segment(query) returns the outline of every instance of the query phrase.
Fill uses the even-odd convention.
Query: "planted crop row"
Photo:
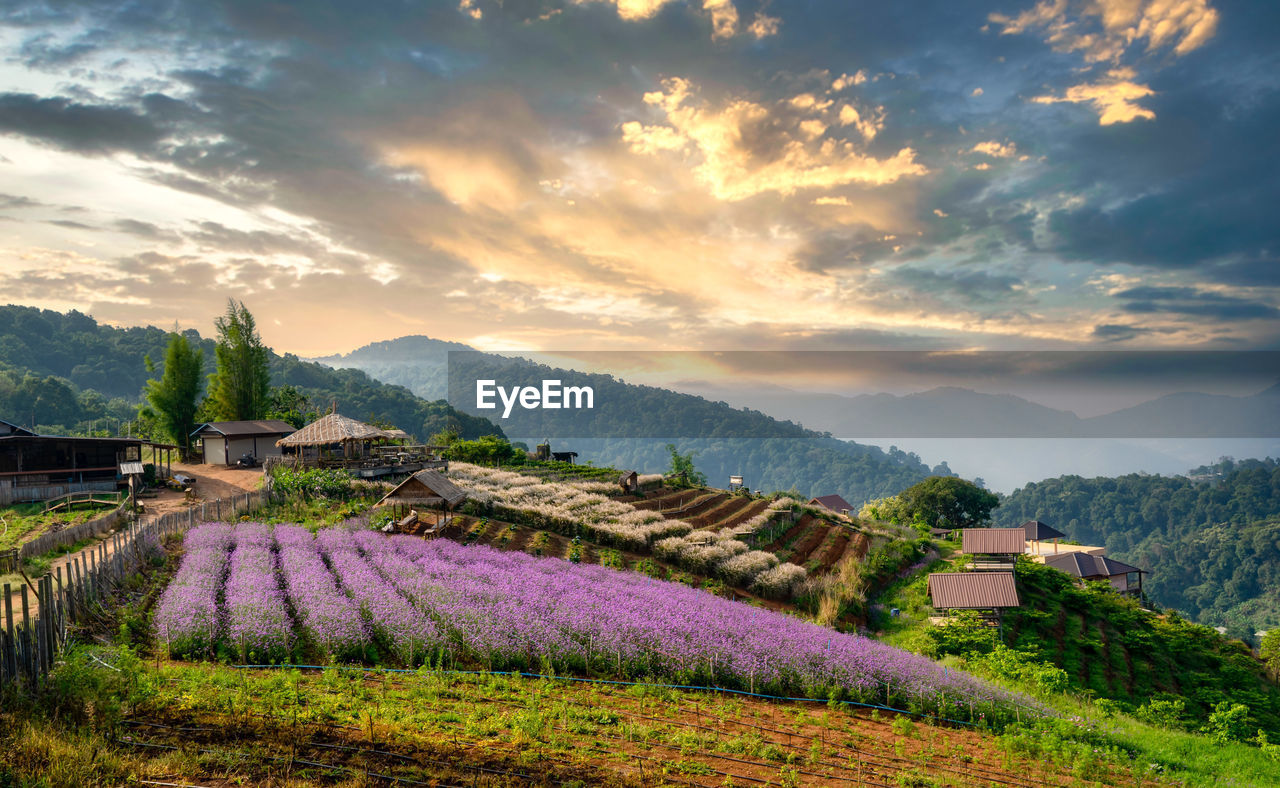
[[[641,574],[450,542],[340,528],[324,530],[314,537],[298,526],[206,525],[191,532],[187,556],[157,615],[157,631],[166,642],[196,657],[211,644],[253,657],[280,656],[281,648],[313,648],[329,659],[364,657],[408,666],[441,659],[498,670],[514,669],[634,677],[645,676],[766,693],[848,698],[939,711],[947,715],[1000,714],[1018,699],[962,673],[946,670],[930,660],[858,636],[839,633],[774,612],[722,599],[680,584],[656,581]],[[214,616],[182,617],[179,610],[194,599]],[[211,568],[212,584],[195,584],[193,575]]]

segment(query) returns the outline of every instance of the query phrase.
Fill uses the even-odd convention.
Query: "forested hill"
[[[0,306],[0,418],[34,424],[46,432],[81,432],[105,421],[131,419],[147,379],[161,374],[169,332],[157,327],[116,328],[99,324],[92,318],[75,311],[64,313],[14,305]],[[466,438],[502,432],[489,421],[458,412],[442,401],[428,402],[401,386],[385,384],[355,369],[335,369],[288,355],[269,355],[273,386],[294,385],[319,411],[336,401],[341,412],[352,417],[391,423],[423,439],[446,427],[454,427]],[[214,371],[214,341],[190,329],[183,333],[204,352],[207,373]],[[144,359],[148,356],[157,364],[156,372],[148,373]]]
[[[554,449],[579,451],[579,461],[650,471],[664,471],[669,463],[668,440],[673,440],[682,452],[695,452],[695,464],[715,485],[728,485],[730,475],[742,475],[750,487],[763,490],[792,489],[806,496],[837,493],[856,505],[862,501],[892,495],[932,474],[951,474],[945,463],[931,469],[915,454],[833,439],[791,422],[775,419],[761,412],[651,386],[630,384],[605,375],[591,375],[554,369],[522,359],[470,352],[457,361],[463,368],[459,379],[498,378],[505,384],[538,385],[542,379],[557,378],[593,386],[598,403],[593,411],[541,411],[535,420],[518,410],[500,424],[509,435],[531,443],[551,437]],[[421,395],[441,396],[448,381],[448,351],[467,350],[466,346],[422,336],[409,336],[365,346],[349,354],[319,359],[322,363],[357,366],[382,380],[410,386]]]
[[[1243,636],[1280,626],[1280,460],[1226,460],[1212,467],[1196,469],[1193,478],[1133,474],[1114,478],[1060,477],[1025,486],[1011,494],[994,512],[995,523],[1007,526],[1036,518],[1065,531],[1071,539],[1087,544],[1104,545],[1111,556],[1150,570],[1145,582],[1147,592],[1158,604],[1179,609],[1203,624],[1226,626],[1234,635]]]

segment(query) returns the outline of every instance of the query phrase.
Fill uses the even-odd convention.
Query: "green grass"
[[[113,506],[97,504],[81,504],[71,511],[59,511],[45,514],[43,503],[32,503],[0,507],[0,551],[14,548],[46,532],[51,525],[57,524],[66,527],[82,523],[111,511]]]

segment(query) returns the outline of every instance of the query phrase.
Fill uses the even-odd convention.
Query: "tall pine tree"
[[[183,334],[173,333],[166,350],[163,373],[159,380],[152,379],[147,382],[145,396],[161,427],[180,448],[183,458],[189,453],[190,435],[194,428],[199,396],[201,390],[204,361],[203,351],[192,345]]]
[[[268,365],[268,350],[258,334],[254,318],[242,302],[229,299],[227,313],[214,322],[219,335],[215,351],[217,368],[211,380],[208,411],[212,419],[229,421],[261,419],[266,415],[270,406],[270,375]]]

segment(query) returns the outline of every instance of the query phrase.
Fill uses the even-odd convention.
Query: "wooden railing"
[[[68,492],[45,501],[45,509],[46,513],[65,506],[70,507],[77,503],[99,503],[113,505],[120,505],[124,494],[118,491],[110,493],[100,491],[84,490]]]

